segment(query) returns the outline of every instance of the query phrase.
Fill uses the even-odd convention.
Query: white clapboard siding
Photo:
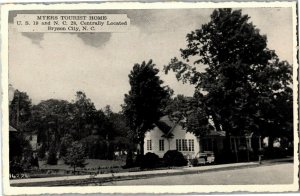
[[[187,139],[187,142],[189,146],[188,140],[194,140],[194,151],[180,151],[184,154],[183,155],[190,159],[195,157],[199,152],[200,150],[199,143],[199,139],[193,134],[183,129],[181,125],[176,125],[172,132],[173,136],[173,138],[169,139],[169,141],[165,138],[161,136],[165,134],[157,127],[156,127],[150,131],[145,134],[144,145],[144,153],[151,152],[157,154],[161,159],[165,153],[169,150],[169,145],[171,150],[176,150],[176,139]],[[164,140],[164,151],[160,151],[159,146],[159,140]],[[152,148],[150,151],[147,147],[147,141],[151,139]],[[170,145],[169,144],[170,141]]]

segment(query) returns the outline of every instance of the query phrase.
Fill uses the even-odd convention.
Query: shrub
[[[187,165],[187,161],[184,157],[182,153],[176,150],[170,150],[165,153],[163,158],[166,166],[183,166]]]
[[[141,167],[142,165],[143,160],[145,155],[138,154],[135,158],[134,165],[135,166]]]
[[[156,153],[151,153],[149,152],[144,155],[146,156],[143,156],[141,163],[141,168],[153,168],[157,167],[159,162],[159,158],[158,155],[154,154]]]
[[[266,148],[264,151],[264,158],[267,159],[283,158],[287,156],[287,150],[284,149],[280,147],[275,147],[271,148]]]

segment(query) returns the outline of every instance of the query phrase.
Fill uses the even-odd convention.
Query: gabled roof
[[[166,115],[162,117],[161,117],[159,121],[160,122],[162,122],[166,124],[170,127],[172,127],[176,124],[168,117],[170,116]]]
[[[164,134],[163,133],[162,137],[173,137],[174,135],[172,133],[174,129],[178,124],[171,120],[169,116],[168,115],[164,115],[166,116],[161,117],[159,121],[156,124],[156,125]],[[205,137],[225,137],[225,131],[216,131],[215,129],[210,131],[209,131]]]
[[[163,133],[162,137],[173,137],[172,131],[173,131],[177,124],[178,123],[173,122],[169,117],[168,115],[162,117],[161,118],[156,124],[156,125],[164,134]]]
[[[168,116],[163,116],[156,124],[156,125],[164,134],[168,134],[172,128],[175,124],[175,123],[170,120]]]

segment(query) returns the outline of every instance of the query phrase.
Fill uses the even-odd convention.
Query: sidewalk
[[[234,169],[246,167],[256,167],[260,165],[258,162],[246,162],[242,163],[237,163],[217,165],[212,165],[193,167],[183,167],[170,169],[146,171],[132,172],[115,173],[92,175],[66,176],[58,177],[37,178],[25,179],[15,179],[9,181],[12,186],[51,186],[72,185],[92,183],[98,182],[98,183],[111,181],[116,180],[126,180],[159,176],[177,175],[201,173],[205,172]],[[263,165],[272,164],[278,162],[287,161],[290,159],[282,159],[278,160],[275,160],[263,162]]]

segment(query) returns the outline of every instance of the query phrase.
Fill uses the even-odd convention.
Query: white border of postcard
[[[2,73],[1,77],[2,91],[2,108],[3,113],[2,120],[2,151],[3,177],[2,175],[4,195],[31,194],[41,194],[46,193],[50,194],[59,193],[197,193],[242,191],[243,192],[276,192],[297,191],[299,187],[298,180],[298,142],[299,140],[297,131],[298,129],[298,90],[297,71],[298,65],[296,56],[297,52],[296,25],[296,2],[244,2],[240,3],[234,2],[210,3],[194,3],[172,2],[160,3],[139,3],[116,2],[112,3],[103,3],[93,4],[89,3],[63,4],[50,4],[46,5],[42,4],[11,4],[3,5],[1,9],[1,29],[2,51],[1,55]],[[224,8],[227,7],[235,8],[256,7],[287,7],[291,8],[293,15],[293,79],[294,117],[294,158],[294,179],[293,184],[285,185],[187,185],[165,186],[90,186],[82,187],[78,186],[74,187],[11,187],[9,183],[9,171],[8,167],[9,163],[8,156],[8,109],[8,25],[8,11],[13,10],[53,10],[57,9],[61,10],[104,9],[161,9],[200,8]]]

